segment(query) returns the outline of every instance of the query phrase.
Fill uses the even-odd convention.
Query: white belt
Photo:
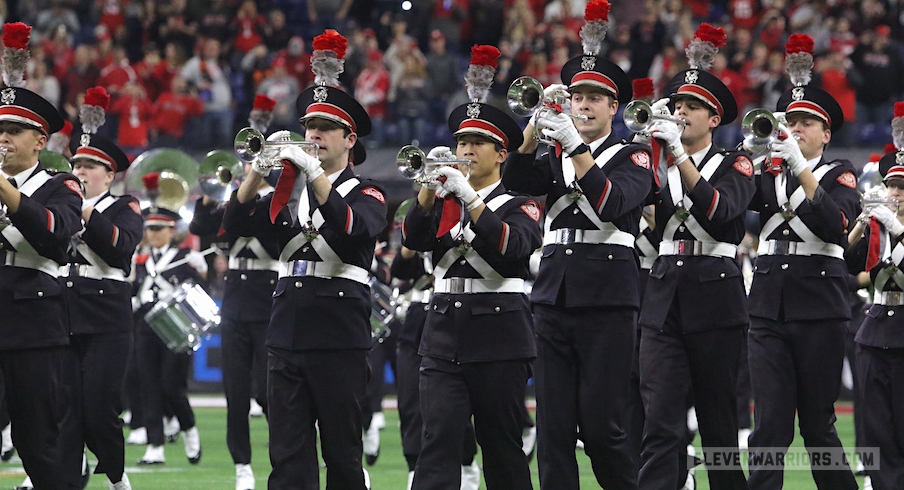
[[[54,277],[59,277],[59,264],[53,260],[39,255],[33,254],[20,253],[11,251],[0,252],[0,255],[5,266],[9,266],[34,269],[45,273]]]
[[[657,256],[648,257],[644,256],[640,256],[640,268],[643,269],[651,269],[657,257]]]
[[[344,278],[367,285],[369,274],[365,269],[352,265],[339,262],[331,262],[300,260],[292,260],[285,262],[280,262],[279,267],[279,278],[287,277],[310,276],[325,278]]]
[[[904,305],[904,292],[898,291],[876,291],[874,294],[873,304],[888,306],[900,306]]]
[[[673,240],[669,241],[664,241],[659,244],[659,255],[699,256],[728,257],[734,258],[737,253],[737,246],[733,244],[721,242],[714,242],[694,240]]]
[[[276,260],[239,257],[230,257],[228,260],[228,268],[231,270],[256,270],[279,271],[280,263]]]
[[[604,244],[619,245],[629,247],[634,247],[635,237],[629,233],[618,230],[613,231],[595,230],[589,230],[570,228],[559,228],[545,233],[543,241],[543,246],[552,244],[565,245],[577,243],[590,244]]]
[[[797,255],[802,256],[819,255],[843,259],[844,255],[844,249],[839,245],[828,243],[816,243],[800,242],[785,240],[768,240],[760,242],[757,251],[758,255]]]
[[[70,277],[74,276],[100,280],[107,279],[125,282],[125,275],[123,270],[113,268],[106,270],[100,268],[89,264],[67,264],[59,267],[59,277]]]
[[[431,288],[426,290],[413,290],[408,293],[408,298],[411,303],[429,303],[431,300],[434,292]]]
[[[436,279],[434,286],[435,293],[464,294],[487,293],[525,293],[524,280],[519,278],[488,279],[472,278],[456,278]]]

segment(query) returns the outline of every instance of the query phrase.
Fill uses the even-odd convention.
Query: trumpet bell
[[[742,118],[741,128],[743,139],[743,147],[754,154],[760,154],[767,153],[776,139],[779,122],[770,110],[758,108],[750,111]]]
[[[244,162],[249,163],[259,158],[263,151],[265,144],[265,140],[261,132],[247,126],[238,132],[234,139],[234,150],[240,160]]]
[[[625,107],[623,118],[625,124],[628,129],[633,132],[637,132],[646,131],[653,122],[653,113],[651,105],[642,99],[635,99],[628,103]]]
[[[406,145],[399,150],[396,160],[398,170],[401,175],[407,179],[414,179],[422,175],[424,171],[427,158],[425,153],[417,147],[412,145]]]
[[[240,186],[244,176],[244,166],[237,156],[229,152],[221,150],[213,150],[206,155],[199,167],[199,183],[201,191],[212,199],[220,202],[224,201]]]
[[[541,83],[537,80],[531,77],[524,76],[515,80],[510,86],[507,92],[507,102],[509,107],[514,114],[523,117],[531,116],[535,112],[542,106],[544,94],[544,89]]]

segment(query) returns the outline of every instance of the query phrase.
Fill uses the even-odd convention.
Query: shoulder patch
[[[129,206],[136,214],[141,215],[141,210],[139,202],[133,200],[129,202]]]
[[[77,194],[84,199],[84,198],[80,184],[76,180],[68,179],[64,181],[66,186]]]
[[[638,166],[648,170],[651,168],[650,163],[650,158],[648,154],[644,151],[634,151],[630,156],[631,160]]]
[[[853,174],[853,173],[849,171],[845,171],[845,172],[839,175],[836,179],[839,183],[843,185],[852,189],[856,189],[856,179]]]
[[[737,171],[746,177],[751,177],[753,174],[753,166],[750,160],[745,156],[739,156],[734,163],[733,166]]]
[[[385,198],[383,194],[379,189],[374,186],[369,186],[362,189],[361,192],[364,194],[372,197],[380,202],[385,204]]]
[[[536,202],[532,200],[528,200],[523,204],[520,207],[522,211],[535,221],[538,222],[540,221],[540,211],[539,207]]]

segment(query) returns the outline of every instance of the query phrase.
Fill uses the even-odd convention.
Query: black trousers
[[[226,442],[234,464],[250,464],[252,455],[248,414],[250,407],[250,400],[253,396],[267,413],[266,391],[267,373],[267,349],[265,343],[268,321],[258,322],[241,322],[233,319],[223,318],[220,325],[221,329],[223,365],[223,378],[227,407],[227,429]],[[258,391],[253,390],[256,384]]]
[[[268,397],[271,471],[268,484],[270,490],[295,489],[319,490],[319,468],[317,460],[315,421],[320,432],[321,452],[326,467],[327,490],[361,490],[365,489],[362,465],[362,408],[368,377],[367,350],[288,351],[283,349],[269,348],[268,363]]]
[[[473,414],[477,443],[481,446],[484,478],[487,489],[532,489],[528,462],[521,448],[521,439],[526,383],[530,376],[529,360],[490,361],[463,364],[424,356],[420,370],[420,402],[424,425],[422,449],[415,471],[413,490],[456,490],[460,488],[461,472],[461,450],[466,434],[467,423]]]
[[[579,489],[579,481],[575,447],[578,429],[598,483],[607,490],[632,489],[637,487],[636,457],[626,431],[626,413],[631,395],[630,378],[635,349],[637,310],[625,308],[563,308],[534,304],[533,310],[536,327],[538,356],[533,365],[537,399],[538,461],[541,489]]]
[[[736,468],[708,472],[710,487],[718,489],[747,489],[746,481],[737,448],[736,390],[738,365],[744,333],[741,327],[683,333],[679,324],[675,307],[667,316],[663,331],[644,327],[641,339],[640,362],[641,392],[645,409],[645,421],[642,454],[643,464],[639,474],[638,487],[642,489],[672,490],[680,487],[686,476],[687,466],[680,463],[685,460],[687,440],[686,404],[675,402],[686,400],[689,386],[692,391],[702,445],[706,448],[728,448],[735,456]]]
[[[750,458],[761,457],[756,448],[788,448],[794,437],[794,423],[796,410],[802,439],[807,448],[843,448],[833,424],[835,420],[834,403],[839,395],[844,349],[844,332],[848,320],[778,321],[752,316],[748,338],[748,349],[754,399],[754,430],[750,438]],[[857,484],[846,462],[840,470],[813,469],[812,474],[818,489],[857,489]],[[749,486],[753,490],[764,489],[773,490],[782,488],[783,470],[753,468],[750,473]]]
[[[31,476],[35,490],[67,488],[60,475],[61,460],[59,456],[59,424],[62,418],[62,405],[65,395],[61,385],[63,365],[68,346],[0,351],[0,364],[6,389],[8,409],[12,426],[12,438],[27,474]]]
[[[862,403],[854,408],[862,413],[864,425],[863,447],[875,447],[879,449],[878,460],[874,460],[871,464],[880,466],[878,470],[868,469],[874,490],[891,490],[904,488],[904,349],[883,349],[858,345],[857,350],[858,371],[860,376],[858,383]]]
[[[188,353],[176,353],[169,350],[161,339],[155,333],[142,330],[136,335],[135,347],[141,382],[141,400],[143,404],[144,420],[149,445],[164,445],[163,419],[167,405],[172,409],[180,424],[181,430],[185,431],[195,426],[195,417],[187,396],[187,380],[192,356]]]
[[[119,333],[72,335],[63,373],[67,398],[60,436],[62,471],[67,483],[76,487],[80,486],[83,450],[86,445],[97,458],[98,462],[95,473],[107,474],[111,482],[121,481],[124,468],[124,440],[120,415],[122,411],[122,393],[133,340],[133,333],[130,331]]]

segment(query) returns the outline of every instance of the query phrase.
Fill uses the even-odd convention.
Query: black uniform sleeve
[[[822,180],[813,199],[803,201],[797,211],[799,217],[819,238],[830,243],[846,243],[844,236],[853,224],[854,220],[860,213],[860,197],[855,184],[852,188],[840,182],[856,182],[851,164],[846,162],[841,169],[834,170]]]
[[[94,211],[85,225],[85,231],[81,237],[89,247],[96,252],[110,264],[115,259],[119,260],[128,259],[134,252],[143,235],[143,217],[134,211],[138,208],[138,201],[130,196],[122,196],[119,202],[126,203],[134,203],[134,208],[132,204],[119,205],[116,213],[109,217],[100,212]]]
[[[516,192],[530,195],[539,196],[547,194],[552,185],[553,176],[548,151],[535,158],[535,153],[523,154],[511,152],[506,163],[502,181],[505,188]]]
[[[618,165],[607,164],[606,167],[611,169],[608,173],[595,164],[578,182],[585,195],[596,211],[602,221],[611,221],[640,206],[644,203],[654,185],[654,178],[650,166],[651,158],[649,149],[639,145],[634,145],[612,156],[613,160],[621,160]],[[641,165],[646,161],[646,166]]]
[[[214,235],[218,234],[222,225],[225,208],[218,203],[214,203],[210,205],[205,205],[202,197],[197,200],[192,220],[189,226],[189,231],[193,234],[200,236]]]
[[[54,190],[44,206],[23,193],[18,211],[9,215],[12,222],[39,254],[51,258],[61,257],[67,250],[70,238],[82,228],[81,213],[82,196],[77,190],[80,185],[72,174],[57,174],[50,185],[54,185]]]
[[[714,185],[701,177],[693,189],[688,194],[695,205],[691,209],[691,213],[699,220],[705,220],[717,225],[724,224],[735,219],[745,212],[752,197],[756,190],[753,178],[753,168],[747,156],[742,154],[733,153],[722,162],[723,169],[719,170],[722,174]]]
[[[472,229],[475,233],[476,237],[475,241],[480,240],[486,248],[492,250],[494,255],[502,260],[522,260],[530,254],[541,245],[541,233],[538,221],[540,214],[539,207],[536,202],[525,198],[516,198],[499,210],[500,214],[495,213],[486,208],[481,214],[477,222],[472,224]]]
[[[372,183],[364,183],[354,189],[344,198],[333,187],[326,202],[319,207],[326,222],[334,229],[354,238],[372,238],[378,236],[387,225],[386,217],[387,208],[383,191]]]
[[[391,266],[390,272],[392,277],[402,280],[411,280],[419,278],[426,273],[424,266],[424,257],[418,254],[411,258],[403,258],[401,252],[396,254]]]
[[[403,245],[410,249],[420,251],[432,251],[435,247],[438,240],[436,236],[438,229],[438,214],[442,208],[442,200],[437,200],[432,209],[427,212],[423,212],[417,203],[413,204],[409,210],[402,224]]]
[[[273,193],[263,197],[257,196],[252,200],[241,204],[236,197],[237,190],[232,196],[224,211],[223,226],[226,232],[240,236],[255,236],[259,237],[268,236],[273,227],[269,215],[269,208]]]
[[[864,235],[856,245],[846,250],[844,257],[849,273],[855,275],[866,270],[866,262],[868,251],[868,245],[870,238],[870,232],[868,227]]]

